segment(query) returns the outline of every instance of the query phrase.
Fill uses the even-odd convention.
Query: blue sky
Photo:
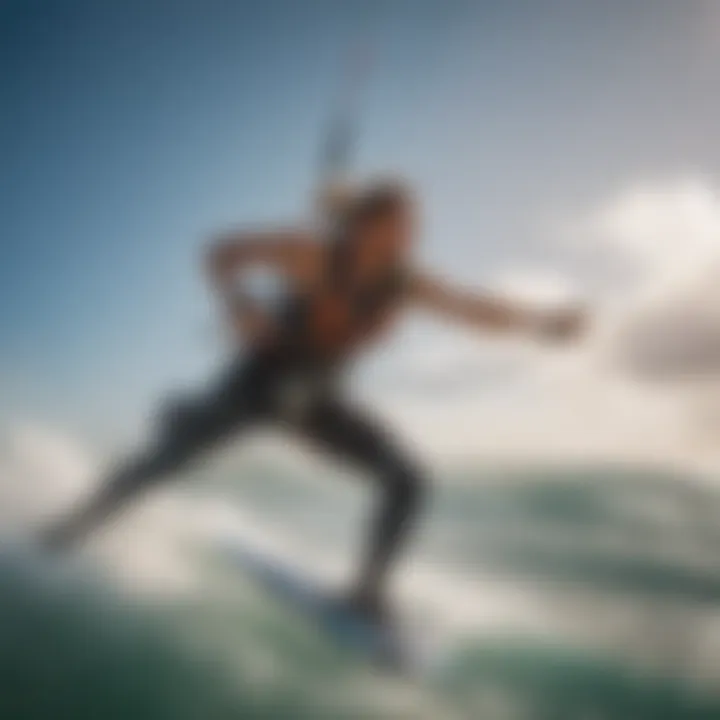
[[[93,2],[89,0],[4,0],[0,5],[0,84],[4,92],[0,120],[0,233],[3,259],[0,268],[2,418],[40,416],[86,433],[115,431],[133,424],[156,394],[209,369],[220,351],[197,262],[205,236],[230,224],[259,224],[303,216],[313,185],[318,148],[366,2],[322,0],[257,2],[206,0]],[[354,167],[360,177],[377,172],[401,172],[418,186],[426,222],[421,255],[466,281],[481,283],[509,264],[564,261],[539,241],[537,219],[568,212],[632,180],[695,171],[712,174],[720,170],[720,151],[713,139],[720,112],[714,87],[719,34],[712,31],[711,3],[652,0],[447,1],[401,0],[380,3],[369,41],[375,64],[359,113],[360,132]]]

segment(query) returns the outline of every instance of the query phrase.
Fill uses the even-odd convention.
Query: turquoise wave
[[[122,597],[80,566],[60,566],[13,547],[0,556],[0,718],[11,720],[162,720],[287,719],[291,720],[485,718],[636,720],[708,720],[720,717],[720,700],[681,667],[661,673],[563,637],[544,641],[521,634],[468,637],[450,650],[440,675],[413,684],[377,674],[222,567],[205,565],[203,592],[143,604],[137,597]],[[716,619],[719,593],[714,563],[717,545],[713,528],[704,521],[717,505],[716,494],[666,478],[601,471],[535,473],[530,483],[520,474],[499,473],[497,480],[443,490],[436,499],[435,514],[430,521],[428,546],[439,545],[438,556],[448,552],[465,572],[491,567],[542,582],[569,582],[601,594],[625,597],[627,602],[667,605],[693,625],[697,612]],[[266,479],[257,485],[256,506],[272,515],[289,496]],[[324,509],[316,488],[294,485],[295,506]],[[252,487],[245,488],[244,503],[253,501]],[[687,631],[690,641],[698,626]]]
[[[160,607],[143,607],[121,600],[79,574],[60,573],[37,562],[4,557],[0,565],[0,717],[21,720],[71,719],[138,720],[304,719],[430,717],[506,717],[539,718],[623,718],[637,720],[709,720],[720,716],[720,704],[669,678],[644,679],[626,667],[558,646],[543,646],[518,638],[479,639],[458,649],[441,678],[425,687],[399,688],[402,683],[375,676],[353,658],[332,647],[297,619],[250,592],[220,593],[214,598],[167,602]],[[399,706],[391,693],[405,690],[404,705]]]

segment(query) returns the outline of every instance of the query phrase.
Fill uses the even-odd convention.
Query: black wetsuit
[[[233,364],[211,391],[190,402],[175,403],[164,412],[158,437],[146,454],[123,465],[109,478],[89,504],[51,529],[46,538],[49,545],[64,546],[81,537],[143,489],[179,470],[224,439],[260,423],[280,424],[373,476],[380,485],[382,495],[379,509],[371,529],[366,557],[361,568],[359,586],[372,595],[376,592],[418,506],[422,486],[420,473],[391,440],[387,432],[372,418],[349,402],[342,395],[341,377],[345,364],[342,359],[319,356],[311,336],[312,297],[293,297],[286,305],[282,314],[280,341],[269,348],[254,352]],[[370,325],[396,301],[403,290],[403,274],[394,272],[346,300],[352,309],[352,323]]]

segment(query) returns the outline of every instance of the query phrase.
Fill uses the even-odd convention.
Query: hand
[[[532,327],[535,334],[542,339],[553,342],[568,342],[576,339],[582,335],[586,328],[587,322],[587,314],[583,308],[577,307],[567,307],[561,309],[546,311],[535,316],[532,322]]]

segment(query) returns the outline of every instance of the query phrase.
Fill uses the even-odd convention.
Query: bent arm
[[[418,274],[413,277],[410,284],[410,295],[413,303],[455,321],[470,325],[478,329],[491,332],[522,332],[554,339],[563,339],[574,336],[580,331],[584,316],[576,307],[553,311],[540,311],[497,296],[460,290],[427,275]]]
[[[308,234],[298,230],[285,230],[261,232],[235,232],[221,235],[212,242],[206,254],[205,264],[208,275],[214,287],[221,290],[226,289],[238,272],[245,268],[253,266],[264,266],[272,268],[294,280],[307,273],[310,257],[313,253],[313,244]]]
[[[210,283],[224,306],[228,321],[236,334],[242,338],[257,341],[273,333],[272,323],[266,312],[245,292],[237,281],[238,274],[252,267],[263,266],[279,272],[292,283],[299,284],[306,281],[313,269],[317,254],[317,247],[308,234],[298,230],[281,230],[266,232],[236,232],[223,235],[213,241],[205,256],[205,267]]]

